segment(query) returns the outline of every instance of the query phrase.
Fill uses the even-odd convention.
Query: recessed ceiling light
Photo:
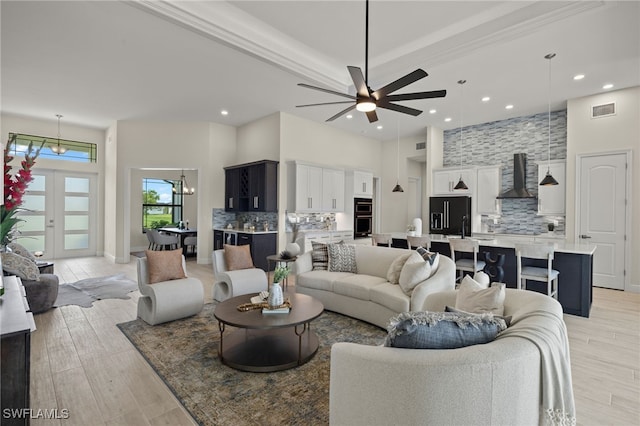
[[[453,118],[447,117],[443,120],[446,122],[450,122],[452,119]]]
[[[603,86],[602,88],[606,90],[609,89],[613,88],[614,86],[613,84],[609,83],[608,83],[604,85]]]
[[[430,114],[434,114],[438,111],[436,109],[432,109],[430,110],[429,111]]]
[[[573,77],[574,80],[580,80],[584,79],[585,75],[583,74],[578,74]]]
[[[230,113],[226,110],[222,110],[220,113],[222,114],[220,115],[226,116]]]
[[[507,105],[506,104],[505,109],[513,109],[514,106],[511,104]]]
[[[353,117],[353,115],[351,114],[349,114],[345,117],[348,119],[352,119]]]
[[[486,96],[481,99],[483,103],[484,102],[488,102],[491,98],[488,96]]]
[[[377,128],[378,130],[382,130],[383,128],[383,126],[382,125],[378,125]]]

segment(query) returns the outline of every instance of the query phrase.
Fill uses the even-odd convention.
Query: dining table
[[[189,236],[197,236],[197,228],[189,228],[167,227],[163,227],[158,229],[159,231],[170,234],[178,236],[180,247],[182,248],[183,254],[186,259],[187,255],[187,248],[184,244],[184,239]]]

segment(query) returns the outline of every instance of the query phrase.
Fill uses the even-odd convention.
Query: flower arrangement
[[[11,172],[13,167],[9,164],[15,157],[10,155],[11,147],[16,142],[17,134],[12,134],[4,150],[4,204],[0,206],[0,245],[5,246],[11,241],[14,227],[20,220],[16,217],[16,213],[20,210],[25,192],[29,183],[33,179],[31,170],[40,152],[42,145],[35,150],[31,142],[24,154],[24,160],[21,161],[21,167],[13,176]]]
[[[282,281],[283,279],[287,277],[290,272],[290,268],[287,266],[279,266],[275,268],[274,272],[273,281],[274,283],[278,283]]]

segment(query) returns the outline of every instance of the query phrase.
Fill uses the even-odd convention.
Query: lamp
[[[195,188],[192,187],[190,188],[187,182],[186,178],[184,174],[184,170],[182,170],[182,173],[180,177],[180,180],[182,188],[182,195],[193,195],[195,192]],[[176,193],[178,193],[174,186],[173,190],[175,194]]]
[[[557,180],[551,175],[550,170],[550,156],[551,134],[551,115],[550,117],[551,109],[550,103],[551,81],[551,59],[557,55],[555,53],[551,53],[544,56],[549,61],[548,72],[548,169],[546,175],[543,179],[539,184],[541,186],[547,186],[558,185]]]
[[[392,191],[393,192],[404,192],[403,188],[400,186],[399,181],[399,155],[400,157],[399,150],[399,121],[398,119],[397,130],[397,182],[395,186]]]
[[[67,150],[67,148],[63,146],[61,146],[60,141],[60,120],[63,116],[59,114],[55,114],[58,120],[58,122],[57,145],[55,145],[51,147],[50,148],[52,152],[58,155],[64,154]]]
[[[456,83],[460,84],[461,89],[460,114],[460,165],[462,168],[462,147],[463,135],[462,131],[463,117],[462,110],[463,112],[463,86],[466,82],[466,80],[460,80]],[[468,190],[468,186],[465,183],[462,178],[462,173],[461,171],[459,182],[455,185],[454,190]]]

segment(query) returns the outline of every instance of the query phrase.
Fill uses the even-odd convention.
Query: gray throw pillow
[[[329,258],[328,253],[327,244],[323,243],[313,242],[312,240],[312,270],[327,270]]]
[[[12,252],[6,252],[1,255],[2,263],[2,269],[8,273],[19,277],[23,279],[34,281],[39,281],[40,273],[37,265],[31,260]]]
[[[388,328],[388,334],[384,346],[400,348],[423,349],[453,349],[478,344],[483,344],[493,341],[500,332],[507,328],[504,319],[497,318],[492,314],[483,314],[471,315],[453,312],[405,312],[391,318]]]
[[[463,314],[472,315],[479,315],[479,314],[468,312],[449,306],[445,306],[445,312],[455,312]],[[511,323],[512,319],[512,316],[508,316],[494,315],[494,318],[500,318],[504,320],[507,327],[509,327]]]
[[[329,271],[334,272],[344,272],[357,273],[357,269],[355,253],[355,246],[341,242],[339,243],[331,244],[327,245],[329,258]]]
[[[11,251],[36,263],[37,261],[36,257],[27,249],[22,245],[18,243],[14,242],[12,242],[7,245]]]

